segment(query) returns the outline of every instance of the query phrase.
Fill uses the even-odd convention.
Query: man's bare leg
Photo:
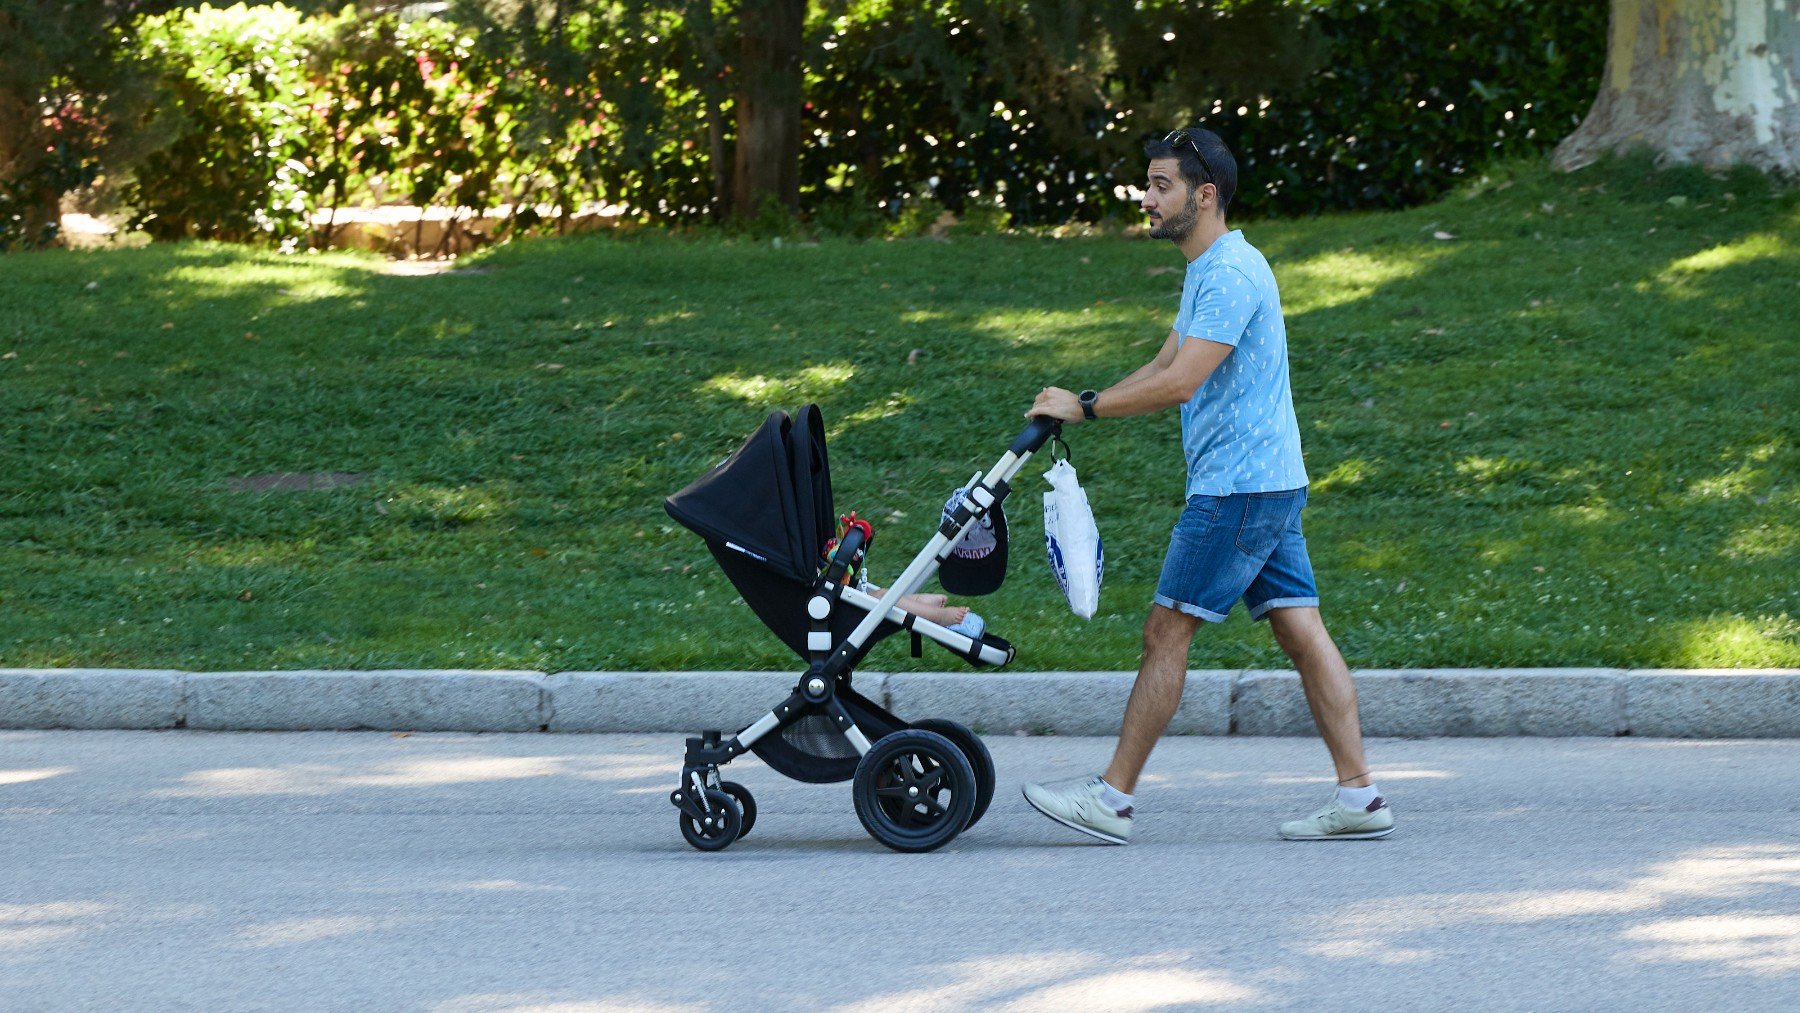
[[[1113,757],[1103,777],[1106,783],[1121,793],[1132,794],[1145,763],[1179,705],[1184,687],[1189,651],[1193,637],[1202,619],[1153,603],[1145,624],[1143,653],[1140,668],[1125,710],[1120,738]]]
[[[1362,787],[1372,783],[1364,754],[1355,687],[1347,666],[1314,607],[1274,608],[1267,615],[1276,640],[1299,672],[1304,692],[1317,727],[1332,758],[1341,786]]]

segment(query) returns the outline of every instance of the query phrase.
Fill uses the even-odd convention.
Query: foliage
[[[148,21],[140,28],[140,53],[159,70],[174,120],[173,139],[139,165],[127,197],[139,211],[137,221],[159,238],[190,236],[239,240],[260,235],[292,247],[329,238],[330,222],[313,237],[315,211],[392,197],[413,204],[485,209],[531,191],[519,181],[519,168],[543,153],[518,139],[518,94],[535,86],[533,76],[478,54],[456,25],[437,20],[404,18],[396,13],[305,18],[285,5],[240,6],[199,8]]]
[[[1407,0],[1403,2],[1318,2],[1312,22],[1325,38],[1329,58],[1299,86],[1259,96],[1221,97],[1199,112],[1234,142],[1244,179],[1255,188],[1245,193],[1245,211],[1285,214],[1307,213],[1336,208],[1403,207],[1427,201],[1489,162],[1547,151],[1577,126],[1591,101],[1603,66],[1607,11],[1605,4],[1562,4],[1528,0]]]
[[[124,160],[132,150],[113,126],[132,116],[149,98],[131,62],[118,59],[118,28],[138,17],[170,5],[161,0],[0,0],[0,250],[48,245],[55,240],[59,228],[58,201],[63,194],[96,181],[107,160]]]
[[[1129,189],[1141,172],[1143,140],[1198,120],[1221,132],[1238,150],[1245,186],[1233,210],[1250,217],[1419,203],[1490,160],[1546,150],[1579,117],[1602,66],[1605,9],[1523,0],[964,0],[919,5],[880,0],[814,0],[805,30],[806,78],[799,173],[802,207],[820,232],[915,234],[948,213],[1023,226],[1130,215]],[[158,237],[266,238],[290,248],[328,242],[332,225],[313,226],[320,209],[388,201],[485,210],[511,205],[510,229],[564,221],[582,207],[613,205],[640,219],[679,224],[722,213],[733,169],[736,91],[741,85],[733,7],[722,0],[465,0],[451,16],[416,17],[396,9],[309,14],[281,4],[189,9],[146,19],[121,36],[137,58],[131,70],[156,75],[161,113],[137,115],[127,131],[161,146],[136,164],[128,194],[140,224]],[[67,187],[94,175],[97,145],[82,142],[37,171],[50,185]],[[750,224],[759,235],[789,226]]]
[[[824,405],[837,501],[876,523],[875,579],[891,578],[928,538],[947,491],[1004,451],[1037,387],[1102,385],[1142,364],[1166,334],[1180,283],[1180,256],[1166,244],[1111,235],[1054,241],[1024,234],[964,239],[814,243],[653,234],[512,244],[433,277],[393,275],[378,258],[327,253],[301,259],[201,242],[11,259],[0,272],[0,417],[0,548],[0,664],[36,666],[631,669],[784,668],[796,663],[741,605],[695,536],[670,522],[660,501],[722,458],[773,408]],[[1421,209],[1262,222],[1247,228],[1282,284],[1298,413],[1313,493],[1305,524],[1331,626],[1355,666],[1800,666],[1800,434],[1792,306],[1800,271],[1800,191],[1776,192],[1757,174],[1654,173],[1630,163],[1552,175],[1536,159],[1484,174],[1452,198]],[[1169,413],[1076,426],[1067,435],[1108,545],[1108,579],[1094,620],[1074,619],[1035,554],[1037,470],[1022,475],[1010,511],[1015,551],[1007,586],[972,605],[1021,649],[1021,668],[1128,669],[1183,487],[1175,421]],[[1239,615],[1195,643],[1195,668],[1284,665],[1265,632]],[[307,491],[242,491],[233,480],[282,473],[356,473],[359,484]],[[872,668],[956,666],[944,655],[913,662],[891,641]]]

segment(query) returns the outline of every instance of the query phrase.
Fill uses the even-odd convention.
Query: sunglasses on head
[[[1202,184],[1209,183],[1215,183],[1215,175],[1200,150],[1198,145],[1189,130],[1184,128],[1173,131],[1163,137],[1164,142],[1178,147],[1184,141],[1188,144],[1199,161],[1205,175]]]

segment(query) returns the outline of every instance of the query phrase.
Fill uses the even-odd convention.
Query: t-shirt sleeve
[[[1260,294],[1249,278],[1236,268],[1226,267],[1210,274],[1199,286],[1184,335],[1237,347],[1260,303]]]

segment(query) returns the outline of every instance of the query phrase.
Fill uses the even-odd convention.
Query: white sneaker
[[[1358,840],[1383,838],[1394,831],[1394,820],[1391,808],[1382,797],[1375,798],[1366,809],[1356,809],[1345,806],[1334,797],[1330,804],[1309,818],[1282,823],[1279,834],[1283,839],[1301,841],[1334,840]]]
[[[1033,807],[1057,822],[1111,844],[1123,845],[1127,843],[1131,831],[1132,809],[1115,810],[1100,800],[1104,784],[1101,777],[1093,776],[1043,784],[1026,784],[1023,788],[1023,796]]]

